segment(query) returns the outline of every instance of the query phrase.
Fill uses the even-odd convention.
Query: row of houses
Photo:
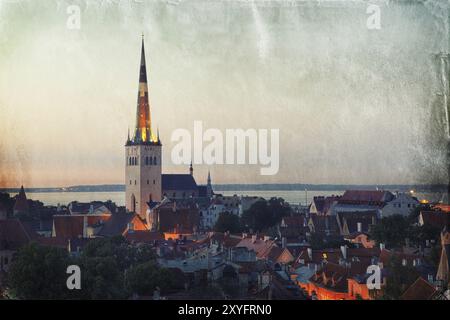
[[[346,190],[342,196],[318,196],[314,197],[309,209],[309,213],[313,215],[319,215],[334,216],[341,212],[361,212],[366,211],[375,212],[379,218],[386,217],[395,214],[399,214],[406,216],[415,208],[419,206],[420,202],[412,193],[398,192],[393,193],[389,191],[381,190]]]

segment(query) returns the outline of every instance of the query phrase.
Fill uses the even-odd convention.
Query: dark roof
[[[15,219],[8,219],[4,220],[0,220],[0,249],[9,249],[14,250],[28,243],[32,239],[31,235],[27,231],[27,230],[19,220]]]
[[[207,186],[201,185],[203,186],[198,186],[198,196],[201,197],[206,197],[207,195]]]
[[[16,197],[16,201],[14,205],[14,211],[19,212],[27,212],[29,209],[29,207],[27,199],[23,186],[22,186],[17,196]]]
[[[313,223],[315,232],[318,233],[324,233],[328,231],[332,234],[340,232],[339,231],[339,230],[336,218],[332,216],[327,216],[311,215],[310,220]]]
[[[105,223],[98,234],[100,236],[106,236],[104,237],[120,235],[126,230],[127,226],[132,220],[135,214],[131,213],[115,213],[117,214],[112,214],[110,219],[106,222]]]
[[[192,175],[188,174],[162,174],[162,189],[165,190],[197,190],[197,185]]]
[[[342,228],[345,221],[347,224],[348,230],[350,234],[356,233],[358,231],[357,228],[358,223],[361,223],[363,233],[364,232],[368,232],[373,221],[373,219],[377,219],[377,211],[364,211],[360,212],[337,212],[337,218],[339,221]]]

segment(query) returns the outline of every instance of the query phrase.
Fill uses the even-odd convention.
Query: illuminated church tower
[[[161,153],[162,145],[159,138],[159,131],[156,137],[152,131],[148,93],[147,77],[144,46],[144,39],[142,38],[141,60],[140,67],[138,96],[137,100],[136,125],[132,139],[128,132],[128,138],[125,146],[126,162],[125,172],[126,196],[126,209],[131,212],[137,212],[143,219],[146,216],[147,202],[152,201],[160,201],[162,192],[161,175]]]

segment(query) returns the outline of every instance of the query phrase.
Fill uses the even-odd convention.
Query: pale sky
[[[333,1],[319,5],[317,1],[300,1],[304,5],[291,7],[276,1],[264,5],[243,1],[102,1],[98,0],[58,1],[0,0],[0,186],[15,187],[21,184],[30,187],[67,186],[81,184],[124,183],[124,146],[128,127],[133,128],[135,118],[141,34],[145,34],[146,56],[153,130],[159,127],[163,148],[163,173],[188,172],[188,168],[171,164],[171,133],[178,128],[193,130],[194,120],[202,120],[205,128],[280,129],[280,169],[276,176],[260,176],[258,165],[194,166],[197,183],[205,183],[208,168],[215,183],[313,183],[386,184],[444,182],[448,180],[442,149],[429,147],[430,106],[440,88],[432,55],[448,49],[448,5],[446,1],[426,1],[414,4],[379,3],[381,10],[381,30],[367,29],[367,2]],[[76,3],[81,7],[81,29],[67,29],[67,5]]]

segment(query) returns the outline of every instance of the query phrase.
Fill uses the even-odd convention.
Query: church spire
[[[140,64],[139,81],[139,85],[137,102],[136,125],[134,140],[134,142],[140,143],[143,142],[153,142],[154,138],[153,140],[151,129],[150,106],[149,107],[148,91],[147,76],[145,54],[144,41],[144,37],[142,34],[141,57]]]

